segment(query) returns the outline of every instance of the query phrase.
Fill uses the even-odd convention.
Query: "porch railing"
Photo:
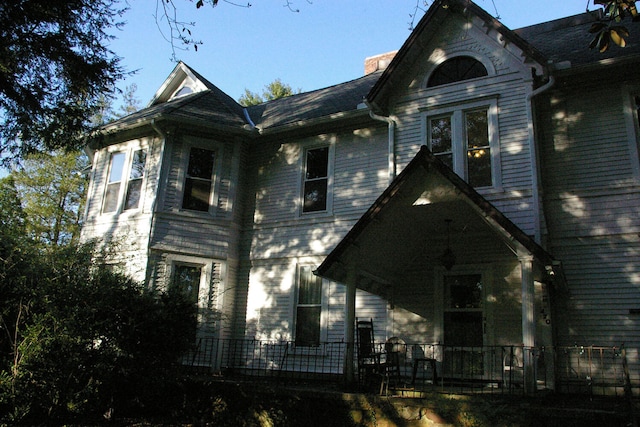
[[[527,348],[517,345],[470,347],[435,344],[403,343],[394,347],[394,356],[398,363],[398,378],[393,378],[392,387],[408,389],[466,393],[495,393],[524,394],[524,359],[532,360],[537,389],[552,389],[562,393],[621,396],[627,393],[639,394],[640,384],[638,350],[621,347],[585,346]],[[264,380],[341,382],[346,348],[345,342],[325,342],[316,347],[299,347],[289,341],[271,341],[244,339],[229,340],[201,338],[194,349],[182,359],[185,366],[230,377],[241,376]],[[385,350],[384,343],[379,343],[380,351]]]

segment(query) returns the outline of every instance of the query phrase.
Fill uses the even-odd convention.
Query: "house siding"
[[[631,311],[640,308],[640,277],[638,235],[640,228],[640,186],[635,175],[639,159],[629,155],[638,137],[625,124],[625,97],[630,96],[619,83],[603,84],[604,79],[597,82],[579,81],[580,87],[565,83],[562,90],[556,90],[543,100],[543,120],[547,119],[552,131],[544,133],[542,153],[546,213],[550,231],[549,248],[562,261],[568,284],[560,311],[565,314],[559,328],[559,342],[564,345],[571,345],[576,342],[618,346],[624,343],[632,348],[640,345],[640,318]]]
[[[251,269],[245,269],[249,275],[247,303],[247,336],[269,339],[292,339],[296,289],[296,265],[319,265],[322,260],[346,234],[359,217],[388,185],[388,152],[387,129],[376,124],[374,127],[284,142],[280,144],[265,144],[252,151],[250,169],[258,171],[255,177],[255,208],[252,218],[246,217],[250,229],[243,244],[250,247]],[[301,214],[299,208],[302,174],[302,156],[306,147],[313,147],[326,144],[333,146],[332,187],[329,213]],[[325,281],[324,340],[344,341],[344,318],[345,290],[343,285]],[[369,299],[378,302],[367,304],[357,311],[358,315],[379,319],[385,325],[386,313],[385,303],[370,294]],[[381,338],[385,336],[385,328],[381,327]]]
[[[396,138],[399,171],[414,157],[421,145],[427,144],[425,115],[431,110],[465,105],[472,101],[482,102],[495,99],[498,114],[496,131],[499,142],[500,175],[494,187],[477,189],[483,196],[528,234],[535,235],[540,226],[534,213],[538,208],[533,197],[534,188],[530,139],[528,128],[528,111],[527,96],[531,89],[531,66],[523,64],[514,52],[502,46],[480,43],[485,37],[475,33],[480,30],[475,27],[466,31],[438,36],[425,48],[425,52],[434,52],[419,60],[415,68],[415,75],[410,80],[406,91],[400,94],[393,110],[393,117],[397,118],[398,124]],[[489,76],[446,85],[446,91],[441,87],[425,88],[429,74],[442,59],[443,52],[447,52],[447,57],[471,54],[478,58],[484,58],[483,63],[492,65]]]
[[[150,233],[152,214],[155,198],[155,189],[158,184],[158,161],[162,143],[154,138],[142,138],[117,144],[95,153],[85,215],[85,219],[81,234],[81,241],[89,241],[94,238],[100,238],[97,241],[99,249],[107,251],[109,258],[106,262],[119,266],[118,270],[130,275],[133,279],[141,282],[145,280],[146,274],[147,253]],[[128,211],[119,211],[112,213],[102,213],[102,206],[108,175],[111,156],[112,152],[129,152],[140,148],[147,149],[145,173],[139,208]]]

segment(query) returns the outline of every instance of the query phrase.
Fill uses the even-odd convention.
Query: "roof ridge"
[[[372,75],[376,74],[381,75],[384,70],[377,70],[377,71],[343,82],[312,90],[304,92],[297,93],[284,97],[265,101],[259,104],[253,105],[245,108],[269,104],[291,98],[298,97],[307,96],[316,93],[324,91],[331,90],[337,87],[344,86],[354,82],[362,80],[366,78],[373,78]]]
[[[543,32],[551,31],[572,26],[576,26],[591,22],[602,17],[602,13],[601,9],[592,11],[588,11],[578,14],[530,25],[513,30],[515,32],[526,32],[530,31]]]

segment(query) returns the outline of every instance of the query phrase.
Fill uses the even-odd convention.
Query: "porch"
[[[638,395],[640,391],[640,380],[637,367],[638,350],[621,347],[594,346],[550,347],[528,348],[518,345],[472,347],[448,346],[440,344],[404,343],[395,349],[398,370],[372,371],[367,375],[358,376],[356,383],[347,383],[343,367],[348,344],[341,342],[324,342],[316,347],[297,347],[291,341],[266,341],[245,339],[229,340],[201,338],[192,352],[183,359],[184,368],[206,375],[216,375],[223,379],[240,379],[270,384],[291,385],[302,384],[327,388],[345,389],[410,397],[421,397],[424,393],[525,395],[522,361],[527,355],[534,361],[537,392],[553,391],[558,393],[594,396],[622,396]],[[384,343],[375,343],[385,358],[390,356],[384,352]]]

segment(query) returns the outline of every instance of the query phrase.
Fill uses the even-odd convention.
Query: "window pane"
[[[183,265],[175,265],[174,270],[173,285],[178,287],[187,297],[187,298],[195,303],[198,301],[198,295],[201,273],[201,267],[197,266]]]
[[[467,112],[465,116],[466,124],[467,146],[467,172],[469,184],[475,187],[488,186],[492,185],[491,164],[491,159],[489,145],[488,120],[486,110]]]
[[[118,201],[120,190],[120,186],[124,169],[125,153],[113,153],[111,156],[110,169],[103,207],[103,212],[107,213],[116,211],[118,207]]]
[[[321,304],[322,286],[322,281],[321,277],[314,275],[312,271],[311,267],[306,266],[300,268],[300,278],[298,302],[300,304]]]
[[[138,207],[141,194],[142,184],[142,179],[137,179],[129,181],[125,201],[124,210],[133,209],[139,208]]]
[[[207,212],[209,207],[212,189],[212,178],[214,163],[214,152],[210,150],[192,147],[189,156],[189,162],[187,170],[187,175],[185,179],[185,184],[182,207],[185,209]]]
[[[475,274],[473,275],[465,275],[445,276],[446,302],[446,307],[450,309],[461,309],[482,308],[482,283],[480,275]]]
[[[445,84],[486,76],[488,75],[487,71],[483,64],[473,58],[465,56],[460,56],[448,60],[443,63],[434,71],[429,80],[427,87],[432,87]]]
[[[320,343],[320,323],[321,307],[317,306],[311,307],[299,307],[297,309],[296,328],[295,341],[297,346],[318,346]]]
[[[451,117],[443,117],[430,120],[430,134],[431,150],[434,154],[443,153],[450,153],[452,150],[452,140]]]
[[[323,178],[327,177],[328,171],[328,147],[319,148],[307,151],[306,164],[306,174],[305,176],[308,181],[310,179]]]
[[[313,212],[326,210],[327,184],[327,179],[319,179],[321,180],[306,181],[304,187],[304,193],[303,212]]]
[[[192,147],[190,151],[188,170],[187,172],[188,176],[206,179],[211,179],[213,170],[214,160],[214,152],[210,150]]]
[[[130,174],[129,179],[136,179],[144,177],[144,171],[146,160],[146,150],[138,150],[133,153],[132,165]]]
[[[125,153],[114,153],[111,157],[111,168],[109,178],[109,183],[122,181],[123,170],[124,168]]]
[[[207,212],[209,209],[209,203],[211,192],[211,181],[187,178],[185,182],[185,186],[183,200],[183,208],[186,209]]]
[[[105,196],[104,204],[103,208],[103,212],[107,213],[116,211],[120,186],[120,182],[115,182],[117,183],[108,184]]]

